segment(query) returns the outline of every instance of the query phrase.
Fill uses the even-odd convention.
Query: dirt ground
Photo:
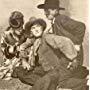
[[[14,79],[10,81],[6,81],[0,80],[0,90],[30,90],[30,86],[28,85],[26,85],[22,83],[17,79]]]

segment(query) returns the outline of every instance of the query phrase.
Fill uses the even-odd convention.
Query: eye
[[[31,29],[35,29],[35,27],[31,27]]]

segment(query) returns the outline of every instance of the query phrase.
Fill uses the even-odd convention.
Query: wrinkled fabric
[[[65,70],[66,71],[67,71],[67,67],[70,61],[71,59],[71,61],[75,58],[77,57],[77,52],[72,41],[69,39],[65,37],[52,34],[47,34],[42,37],[42,42],[38,50],[39,60],[39,62],[45,70],[46,71],[51,70],[57,67],[59,67],[59,66],[64,68]]]
[[[61,52],[64,53],[65,56],[71,60],[72,60],[77,56],[77,52],[75,48],[75,46],[72,41],[68,38],[63,36],[60,36],[52,34],[47,34],[45,37],[46,41],[51,47],[56,49],[60,49]]]
[[[77,60],[78,60],[80,65],[84,64],[83,63],[83,50],[82,43],[84,38],[85,32],[86,27],[84,23],[74,20],[71,18],[67,16],[59,14],[59,15],[56,16],[55,19],[53,26],[53,33],[57,35],[64,36],[72,40],[75,45],[80,45],[80,50],[78,52]]]
[[[5,30],[1,38],[1,48],[3,55],[3,61],[1,66],[0,67],[0,74],[1,72],[0,78],[4,79],[9,80],[9,77],[11,80],[11,75],[13,71],[13,68],[17,67],[18,65],[19,67],[20,61],[19,56],[19,52],[17,48],[20,46],[18,45],[21,45],[26,39],[23,32],[24,32],[23,29],[24,28],[19,28],[22,29],[22,34],[20,36],[16,36],[13,31],[13,28],[9,27],[8,26],[7,30]],[[12,50],[12,53],[9,51]]]
[[[53,27],[54,32],[56,35],[60,35],[70,38],[74,43],[75,44],[81,44],[83,42],[83,38],[85,34],[85,30],[86,28],[84,23],[74,20],[67,16],[63,15],[59,14],[61,15],[59,15],[55,17],[55,21]]]

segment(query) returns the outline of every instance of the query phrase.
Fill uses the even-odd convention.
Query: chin
[[[41,36],[42,35],[33,35],[37,38]]]
[[[22,34],[18,34],[16,35],[20,35]]]
[[[37,38],[41,36],[35,36]]]
[[[49,20],[53,20],[54,17],[47,16],[48,21]]]
[[[53,20],[53,18],[48,18],[48,20]]]

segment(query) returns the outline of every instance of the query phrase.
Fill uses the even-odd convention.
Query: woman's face
[[[39,25],[35,24],[37,25],[33,25],[31,28],[31,34],[33,34],[33,36],[38,37],[42,36],[43,32],[43,27]]]

